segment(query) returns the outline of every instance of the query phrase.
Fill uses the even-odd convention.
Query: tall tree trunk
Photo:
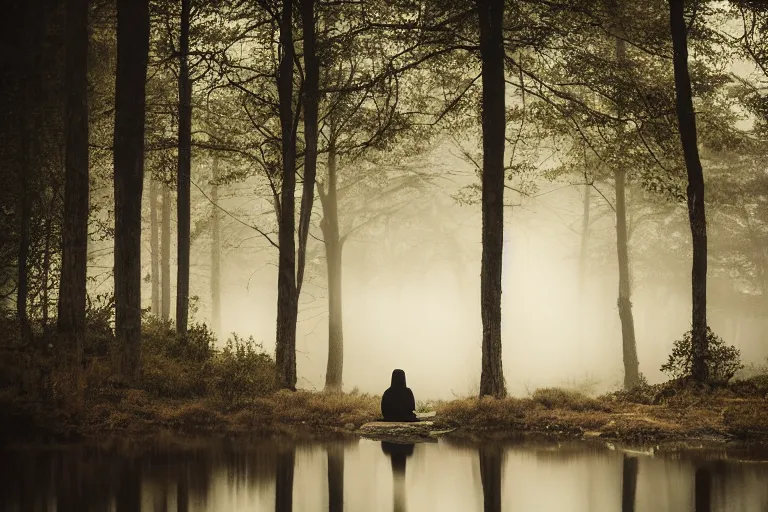
[[[689,219],[692,236],[693,255],[692,268],[692,345],[693,352],[692,377],[699,382],[704,382],[709,378],[707,362],[708,351],[706,307],[707,255],[707,242],[703,172],[698,150],[696,124],[688,65],[687,29],[684,17],[683,0],[669,0],[670,8],[670,22],[674,56],[673,55],[676,96],[676,105],[680,136],[684,155],[688,178],[687,197]]]
[[[625,196],[625,184],[626,172],[620,169],[614,170],[616,201],[616,221],[617,249],[619,273],[619,294],[617,302],[622,331],[622,340],[624,371],[624,389],[633,389],[639,382],[639,365],[637,356],[633,313],[630,297],[630,285]]]
[[[189,76],[188,60],[189,46],[190,11],[191,0],[182,0],[180,50],[180,66],[178,82],[179,96],[178,159],[177,182],[177,263],[176,314],[176,331],[180,334],[186,334],[188,323],[189,299],[190,229],[191,146],[191,82]]]
[[[617,253],[619,276],[618,296],[617,303],[622,332],[622,346],[624,370],[624,389],[631,389],[639,384],[639,364],[637,354],[634,321],[631,300],[631,287],[629,271],[629,262],[626,203],[625,197],[626,185],[626,171],[618,166],[614,171],[616,202],[615,208],[616,214]],[[616,36],[616,62],[623,67],[626,63],[626,51],[624,39]],[[619,107],[617,116],[621,117],[621,108]]]
[[[343,335],[342,312],[342,262],[343,240],[340,236],[339,229],[337,184],[337,171],[335,139],[332,128],[328,154],[328,172],[327,191],[322,185],[318,184],[319,193],[323,210],[323,218],[321,222],[326,258],[328,282],[328,303],[329,313],[328,356],[325,389],[329,391],[341,391],[343,382]]]
[[[482,366],[480,386],[480,395],[505,396],[506,392],[502,364],[501,323],[501,293],[503,229],[505,114],[504,50],[502,32],[504,8],[504,0],[476,0],[480,29],[480,51],[482,62],[482,122],[483,144],[482,201],[482,254],[481,277],[481,312],[483,329],[482,344]]]
[[[153,315],[160,316],[160,265],[159,242],[158,209],[158,194],[159,194],[157,181],[152,177],[150,180],[149,201],[150,207],[150,241],[151,263],[151,311]]]
[[[319,93],[319,62],[316,52],[315,13],[315,0],[299,0],[302,18],[304,77],[302,102],[304,111],[304,135],[305,141],[304,174],[303,178],[298,237],[297,300],[301,290],[305,270],[306,248],[310,222],[312,213],[316,178]]]
[[[492,444],[490,445],[482,445],[479,449],[479,457],[481,481],[483,494],[484,512],[501,512],[502,472],[502,460],[503,456],[501,448],[497,445]]]
[[[169,321],[170,317],[171,288],[170,284],[171,278],[170,258],[171,248],[171,194],[170,189],[167,185],[163,185],[162,194],[162,214],[161,237],[161,274],[162,278],[161,287],[161,318],[165,321]]]
[[[49,311],[49,289],[51,264],[52,226],[52,212],[53,204],[51,204],[51,210],[46,217],[44,224],[44,240],[41,284],[41,311],[42,315],[41,322],[41,326],[44,333],[48,331]]]
[[[589,234],[590,216],[590,205],[591,185],[585,183],[583,193],[583,213],[581,231],[579,266],[579,293],[583,296],[585,287],[587,267]]]
[[[45,30],[40,15],[42,8],[39,2],[29,0],[21,11],[23,15],[23,45],[28,50],[26,55],[22,57],[24,69],[22,75],[27,83],[21,94],[18,124],[20,129],[20,160],[18,181],[19,185],[17,221],[19,229],[17,271],[16,313],[19,324],[21,341],[26,345],[33,342],[33,335],[28,313],[29,291],[29,262],[31,238],[32,206],[32,194],[34,187],[34,178],[38,173],[39,154],[37,140],[39,136],[39,118],[40,84],[41,80],[40,75],[42,46]]]
[[[149,43],[149,0],[117,0],[117,61],[115,103],[114,150],[115,224],[115,267],[114,271],[116,312],[115,329],[121,352],[118,362],[119,375],[125,382],[134,383],[138,381],[140,370],[141,314],[141,215],[144,162],[145,88]]]
[[[327,446],[327,466],[328,488],[328,512],[343,512],[344,508],[344,448],[343,444],[336,443]]]
[[[221,236],[220,229],[221,211],[218,204],[219,198],[219,186],[218,181],[220,177],[218,157],[214,154],[212,165],[212,181],[211,196],[212,204],[212,222],[211,227],[212,231],[211,254],[211,276],[210,280],[212,311],[212,328],[214,333],[219,337],[221,333],[221,292]]]
[[[292,32],[292,0],[283,0],[280,27],[280,45],[282,54],[277,77],[282,143],[282,179],[278,238],[279,244],[276,348],[276,383],[281,388],[295,390],[296,382],[296,357],[295,350],[298,301],[295,268],[295,203],[296,141],[293,126],[294,119],[293,108],[293,59],[295,54]]]
[[[32,171],[30,148],[31,130],[28,126],[22,128],[22,161],[19,179],[20,186],[19,205],[19,234],[18,263],[16,306],[17,318],[19,323],[21,339],[25,345],[32,342],[32,331],[28,315],[29,279],[28,275],[30,240],[31,206],[29,176]],[[23,120],[22,123],[28,124]]]
[[[631,457],[626,455],[623,456],[622,473],[621,508],[622,512],[634,512],[635,508],[637,481],[638,467],[638,461],[637,457]]]

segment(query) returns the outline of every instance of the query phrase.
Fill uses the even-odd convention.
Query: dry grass
[[[615,394],[595,399],[574,391],[546,387],[525,398],[470,398],[420,404],[420,410],[436,410],[438,421],[461,427],[463,431],[480,435],[512,435],[522,433],[543,433],[559,437],[599,436],[610,439],[644,441],[709,437],[713,438],[768,439],[768,400],[762,397],[737,397],[730,391],[682,390],[659,405],[647,405],[619,399]],[[290,392],[280,391],[252,398],[235,409],[211,398],[187,399],[159,399],[144,390],[122,389],[92,398],[82,407],[72,410],[22,402],[15,396],[0,393],[0,412],[13,421],[3,426],[9,435],[24,435],[28,432],[74,432],[85,435],[96,435],[108,432],[155,433],[163,429],[187,432],[267,433],[305,431],[317,433],[356,428],[379,417],[380,397],[361,393]]]

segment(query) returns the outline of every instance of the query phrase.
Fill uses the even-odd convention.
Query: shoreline
[[[446,439],[486,442],[507,441],[522,437],[544,438],[553,441],[591,441],[640,445],[676,443],[704,443],[723,446],[739,444],[768,445],[768,398],[742,397],[719,394],[681,394],[660,405],[634,403],[618,395],[594,398],[559,389],[536,390],[529,398],[470,398],[422,404],[422,408],[436,411],[436,428],[457,428],[452,432],[444,435]],[[0,444],[6,445],[44,439],[59,442],[78,442],[117,436],[140,437],[161,435],[224,436],[251,438],[294,437],[320,440],[359,435],[357,429],[378,417],[378,397],[364,394],[336,394],[302,391],[273,393],[236,407],[225,408],[206,400],[179,400],[153,399],[142,391],[129,389],[115,394],[110,400],[100,399],[68,408],[48,403],[5,399],[0,401]]]

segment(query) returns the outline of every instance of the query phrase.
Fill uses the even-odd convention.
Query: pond
[[[0,450],[0,504],[5,511],[331,511],[538,511],[601,511],[696,512],[713,511],[765,512],[768,508],[768,463],[766,454],[753,450],[700,449],[679,451],[625,450],[602,444],[529,442],[476,444],[446,439],[413,445],[397,445],[356,438],[330,441],[205,439],[113,439],[105,442],[59,446],[28,446]]]

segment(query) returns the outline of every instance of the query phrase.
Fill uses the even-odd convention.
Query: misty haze
[[[5,6],[1,26],[0,164],[0,504],[7,510],[398,510],[768,511],[768,345],[764,337],[768,323],[768,4],[749,0],[254,0],[24,0]]]

